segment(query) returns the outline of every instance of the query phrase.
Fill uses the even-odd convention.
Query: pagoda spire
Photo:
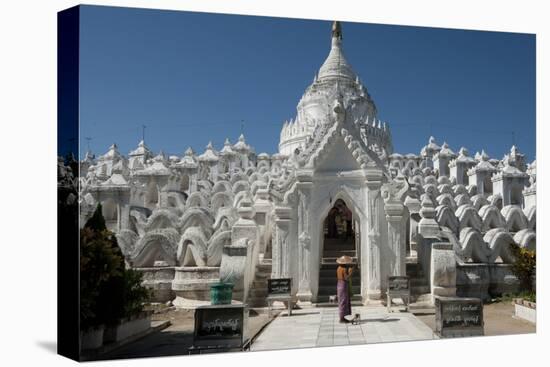
[[[342,39],[342,30],[341,25],[339,21],[334,21],[332,25],[332,38],[336,38],[340,40]]]

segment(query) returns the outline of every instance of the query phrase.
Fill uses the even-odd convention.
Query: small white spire
[[[483,149],[480,156],[481,160],[486,161],[490,160],[489,159],[489,156],[487,154]]]
[[[339,21],[334,21],[332,25],[332,38],[335,38],[340,40],[343,38],[342,35],[342,30],[341,25]]]

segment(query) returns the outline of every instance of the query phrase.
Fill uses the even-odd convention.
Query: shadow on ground
[[[57,343],[54,341],[37,341],[36,344],[40,347],[49,352],[55,354],[57,354]]]

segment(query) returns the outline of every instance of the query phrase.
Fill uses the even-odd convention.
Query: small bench
[[[405,305],[405,311],[409,311],[410,299],[410,280],[408,276],[389,276],[388,279],[387,304],[387,311],[388,313],[392,312],[391,307],[393,298],[400,298]]]
[[[292,316],[292,309],[296,300],[290,295],[271,295],[266,298],[266,300],[268,304],[268,317],[271,317],[271,313],[273,308],[273,303],[278,301],[281,302],[285,303],[288,310],[288,316]]]

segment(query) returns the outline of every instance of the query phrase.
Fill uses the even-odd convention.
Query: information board
[[[268,296],[288,295],[292,294],[291,293],[292,278],[274,278],[272,279],[268,279]]]
[[[483,305],[481,299],[475,298],[445,297],[436,297],[435,301],[436,315],[436,333],[443,337],[450,336],[468,336],[483,335]]]
[[[194,346],[224,347],[233,347],[237,348],[243,345],[246,324],[245,305],[210,305],[208,306],[201,306],[195,309]]]

